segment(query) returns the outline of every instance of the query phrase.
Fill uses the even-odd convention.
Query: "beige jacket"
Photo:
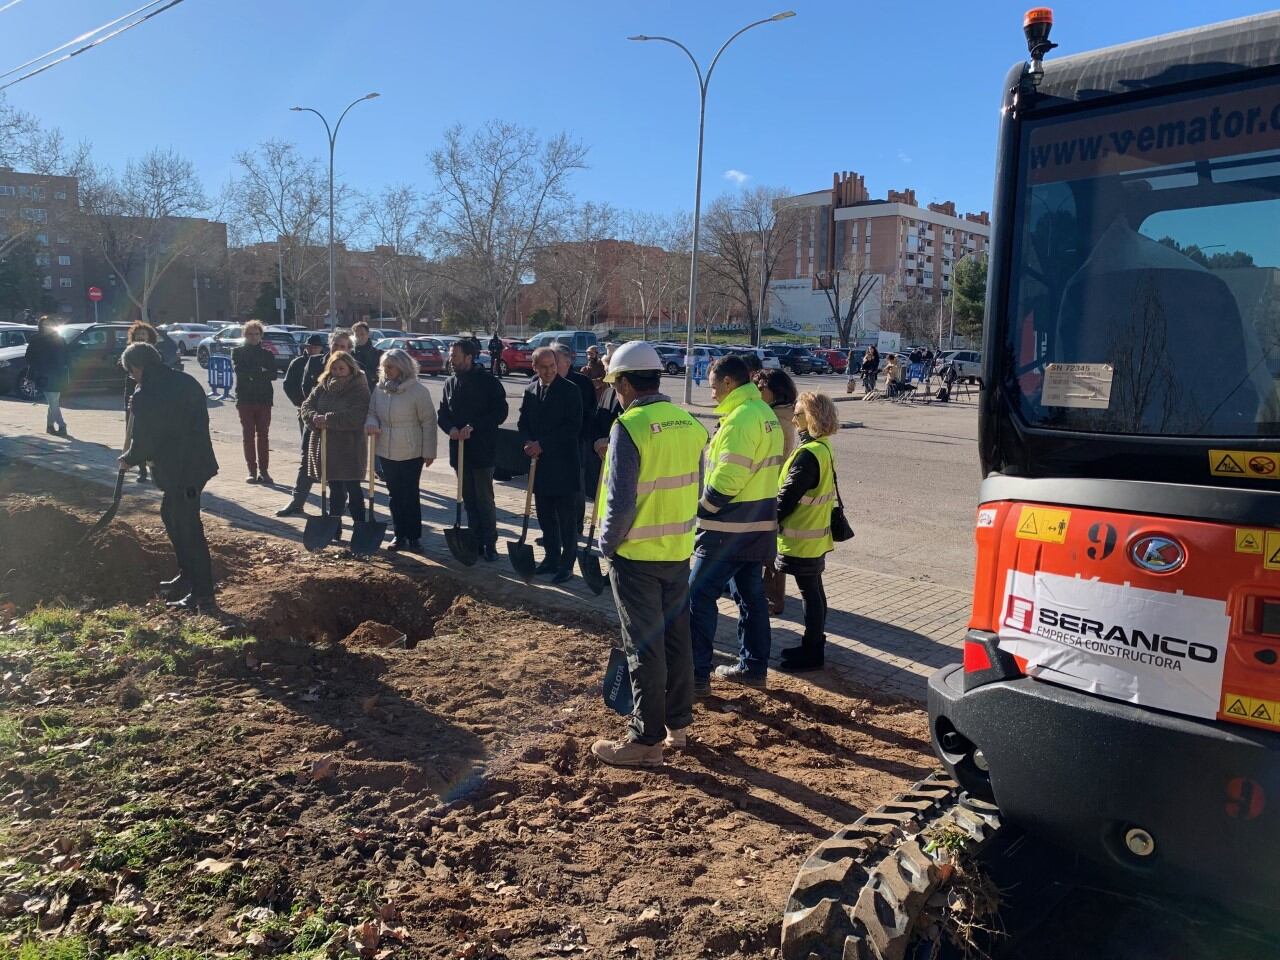
[[[435,459],[437,452],[437,420],[435,408],[428,387],[416,379],[406,383],[393,393],[387,390],[386,381],[380,381],[371,396],[366,426],[380,429],[375,453],[386,460],[403,461],[416,458]]]

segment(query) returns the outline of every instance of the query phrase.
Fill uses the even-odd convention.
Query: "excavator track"
[[[935,855],[925,850],[928,842],[922,834],[957,830],[968,838],[967,851],[977,853],[1002,826],[996,806],[964,795],[955,781],[940,771],[914,784],[909,790],[821,842],[800,869],[790,892],[782,925],[781,948],[784,960],[900,960],[906,955],[924,907],[944,883],[949,872]]]

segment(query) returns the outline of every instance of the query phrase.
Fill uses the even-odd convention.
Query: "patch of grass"
[[[50,941],[29,941],[16,948],[0,945],[0,960],[91,960],[95,955],[88,940],[80,937],[71,937]]]
[[[192,837],[191,831],[184,822],[175,818],[165,817],[137,825],[119,834],[99,834],[89,863],[93,868],[105,871],[114,871],[126,866],[137,870],[171,857],[178,857]]]
[[[22,619],[31,640],[46,650],[40,665],[59,678],[81,683],[106,681],[118,678],[128,669],[136,666],[171,674],[184,672],[193,662],[220,651],[237,652],[253,639],[248,637],[227,637],[192,623],[153,625],[143,622],[141,611],[121,606],[86,613],[63,607],[40,607]]]
[[[78,611],[63,607],[48,607],[40,606],[23,618],[22,622],[31,632],[34,639],[39,643],[48,643],[56,641],[69,634],[78,633],[82,617]]]
[[[160,739],[164,736],[164,731],[154,725],[144,724],[137,724],[125,728],[118,736],[117,741],[132,744],[144,744],[153,742]]]
[[[222,708],[214,698],[206,696],[198,699],[195,703],[195,707],[202,716],[210,716],[219,712]]]
[[[7,752],[17,749],[22,741],[21,725],[18,720],[6,714],[0,717],[0,752]]]
[[[118,924],[126,926],[131,924],[139,918],[140,912],[135,908],[121,905],[109,904],[102,907],[102,919],[107,924]]]

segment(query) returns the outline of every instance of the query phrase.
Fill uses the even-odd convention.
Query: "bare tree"
[[[573,171],[585,168],[586,148],[563,133],[543,142],[533,130],[494,119],[469,134],[461,124],[447,130],[444,145],[431,154],[430,161],[437,183],[438,216],[434,238],[443,270],[454,264],[465,268],[449,270],[449,279],[456,285],[470,287],[476,298],[485,304],[486,322],[501,332],[507,310],[532,266],[535,252],[555,236],[571,205],[567,182]]]
[[[91,243],[102,256],[145,321],[150,319],[149,306],[152,295],[169,269],[185,254],[203,254],[213,241],[212,224],[207,220],[192,219],[206,208],[208,202],[191,162],[170,150],[156,150],[128,162],[122,175],[117,177],[109,171],[95,171],[81,180],[80,193],[83,226]]]
[[[45,128],[34,115],[18,110],[0,97],[0,167],[16,167],[35,174],[77,176],[89,168],[90,147],[85,143],[69,146],[58,128]],[[24,218],[5,224],[4,236],[0,236],[0,256],[32,237],[41,226],[37,220]]]
[[[648,337],[650,324],[660,319],[663,303],[671,305],[682,277],[687,277],[688,260],[678,252],[682,242],[682,221],[678,218],[646,213],[633,213],[626,218],[622,234],[628,243],[624,250],[619,270],[623,301],[630,307],[632,315],[640,318],[644,338]]]
[[[789,195],[785,190],[759,186],[735,195],[725,195],[713,202],[704,220],[708,239],[707,269],[726,282],[746,319],[748,336],[753,344],[758,344],[763,311],[758,308],[766,302],[761,292],[766,291],[780,258],[794,243],[799,222],[795,209],[782,202]]]
[[[407,330],[423,315],[440,285],[440,275],[422,254],[423,239],[429,213],[420,194],[411,186],[404,184],[386,188],[376,197],[365,200],[364,216],[376,246],[389,249],[386,257],[375,265],[383,292]]]
[[[607,245],[615,240],[620,220],[618,212],[608,203],[598,204],[589,201],[571,209],[560,222],[555,241],[540,249],[535,257],[537,280],[554,293],[557,324],[578,327],[589,326],[604,301],[606,288],[612,279],[616,266],[608,255]]]
[[[862,253],[857,251],[846,254],[843,269],[819,274],[817,280],[829,303],[836,325],[841,349],[849,347],[856,319],[880,280],[879,275],[871,272]]]
[[[896,292],[902,288],[897,281],[887,281],[881,297],[882,329],[900,333],[905,344],[933,343],[938,337],[938,329],[940,305],[915,287],[907,286],[903,295]]]
[[[233,228],[243,237],[276,244],[277,268],[272,274],[283,272],[286,295],[295,301],[295,312],[312,313],[321,301],[327,303],[328,289],[327,252],[322,235],[328,212],[327,177],[316,161],[303,158],[294,144],[273,140],[262,143],[253,151],[241,151],[233,157],[241,172],[228,189],[228,207]]]

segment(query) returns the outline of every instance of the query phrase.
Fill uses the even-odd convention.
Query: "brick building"
[[[78,216],[78,182],[75,178],[18,172],[9,167],[0,167],[0,249],[10,240],[28,239],[36,248],[36,266],[41,271],[43,289],[58,303],[58,311],[66,320],[81,319],[87,302],[83,259],[77,238],[76,223]]]
[[[990,221],[988,212],[958,214],[952,201],[919,206],[914,190],[888,191],[884,199],[871,199],[861,174],[836,172],[830,189],[793,196],[781,202],[797,210],[801,220],[793,251],[781,257],[774,275],[777,280],[812,279],[816,289],[820,276],[834,268],[845,269],[850,260],[864,270],[884,276],[885,303],[897,302],[916,297],[939,303],[949,294],[952,269],[962,258],[983,253],[989,243]]]

